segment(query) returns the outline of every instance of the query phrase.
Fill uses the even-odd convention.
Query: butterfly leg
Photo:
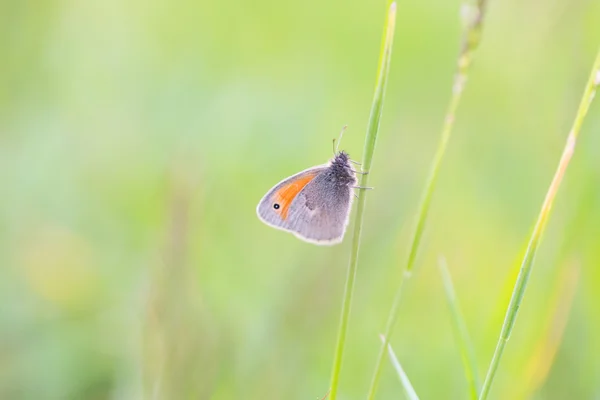
[[[352,188],[359,189],[367,190],[371,190],[375,188],[371,187],[368,187],[358,186],[352,186]]]
[[[370,172],[368,171],[364,171],[366,172],[353,170],[352,171],[357,174],[367,175]]]
[[[362,165],[362,164],[358,162],[353,160],[349,160],[350,162],[356,165]]]

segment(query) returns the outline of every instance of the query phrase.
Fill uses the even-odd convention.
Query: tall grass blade
[[[469,385],[469,391],[472,399],[477,399],[480,385],[477,370],[477,364],[473,345],[469,335],[468,330],[461,311],[448,268],[447,263],[444,257],[440,257],[438,263],[448,303],[451,313],[451,320],[455,338],[459,348],[466,378]]]
[[[412,400],[420,400],[410,381],[408,377],[403,369],[394,352],[392,347],[388,343],[388,347],[387,347],[390,360],[396,371],[401,382],[407,399]],[[385,339],[383,335],[379,335],[383,343]]]
[[[479,398],[482,400],[487,398],[507,342],[509,339],[516,320],[517,314],[523,299],[537,250],[551,212],[553,202],[573,154],[578,136],[582,125],[597,88],[600,84],[600,49],[599,49],[589,78],[587,83],[572,127],[568,135],[566,144],[557,168],[543,203],[531,236],[529,240],[527,248],[506,314],[505,318],[492,360],[487,373]]]
[[[396,3],[392,2],[389,6],[387,13],[378,68],[374,97],[367,129],[363,158],[362,169],[370,172],[383,106],[384,97],[389,70],[396,16]],[[366,197],[364,191],[361,191],[358,202],[352,242],[351,255],[347,275],[341,314],[330,385],[330,400],[335,400],[337,396],[342,362],[347,330],[351,306],[358,260]],[[370,174],[362,174],[360,181],[360,187],[368,187],[368,181]]]
[[[466,26],[462,44],[457,63],[457,71],[455,75],[452,94],[446,113],[438,146],[432,162],[430,172],[424,189],[416,218],[416,223],[412,238],[408,257],[404,269],[404,273],[396,291],[388,317],[384,335],[386,339],[380,349],[377,359],[368,395],[368,400],[373,400],[377,389],[386,347],[398,317],[400,301],[404,282],[410,275],[413,269],[423,233],[439,170],[449,142],[454,124],[455,116],[467,79],[469,69],[473,59],[474,53],[480,42],[483,23],[487,0],[479,0],[473,5],[464,4],[461,11]]]

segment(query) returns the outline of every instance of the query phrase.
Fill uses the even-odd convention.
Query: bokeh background
[[[0,399],[319,399],[327,393],[349,251],[349,237],[336,247],[316,247],[260,223],[254,212],[258,200],[278,180],[313,165],[324,163],[331,155],[331,141],[345,123],[349,125],[341,147],[360,160],[373,89],[385,9],[385,1],[187,1],[2,0],[0,12]],[[469,395],[436,261],[441,254],[446,257],[473,342],[481,376],[486,372],[525,245],[560,155],[600,39],[600,2],[591,0],[490,0],[483,38],[457,117],[454,135],[445,159],[416,271],[405,286],[400,319],[391,343],[422,399],[462,399]],[[365,398],[387,312],[401,274],[414,217],[448,103],[461,33],[459,0],[400,1],[390,79],[371,181],[376,190],[369,192],[356,289],[341,380],[340,399]],[[493,389],[493,399],[591,399],[600,397],[600,103],[593,104],[545,236],[520,315]],[[387,362],[378,398],[402,398],[401,385]]]

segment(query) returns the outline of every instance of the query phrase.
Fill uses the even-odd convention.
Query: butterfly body
[[[348,221],[353,198],[352,188],[358,183],[347,153],[341,151],[327,164],[310,168],[285,179],[276,185],[262,198],[257,207],[257,213],[260,219],[267,224],[281,230],[289,231],[301,239],[318,245],[332,245],[342,241]]]

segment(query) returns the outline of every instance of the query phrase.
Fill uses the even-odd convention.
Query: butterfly
[[[258,218],[268,225],[278,229],[290,232],[302,240],[319,245],[332,245],[342,242],[348,223],[354,194],[352,189],[357,187],[357,181],[356,174],[361,173],[354,170],[352,163],[357,163],[351,160],[348,153],[335,149],[333,158],[326,164],[309,168],[283,180],[270,189],[260,201],[257,207]]]

